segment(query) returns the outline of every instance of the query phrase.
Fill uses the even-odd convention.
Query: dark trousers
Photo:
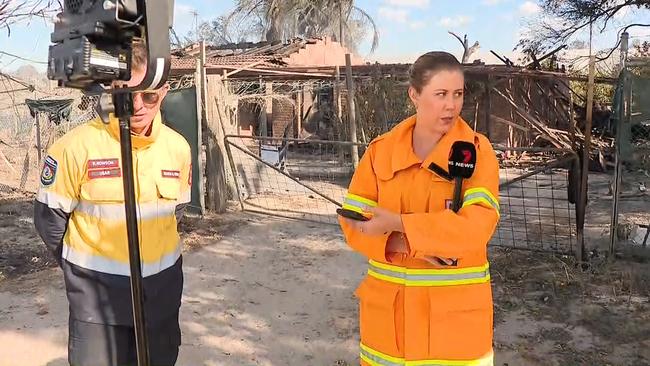
[[[69,323],[69,330],[68,359],[71,366],[137,366],[136,346],[134,330],[132,326],[109,325],[84,322],[70,318]],[[181,341],[181,335],[178,318],[178,313],[167,320],[147,326],[147,331],[150,362],[151,366],[173,366],[176,362]]]

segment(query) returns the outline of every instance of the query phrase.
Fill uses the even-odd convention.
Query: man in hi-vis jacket
[[[119,121],[111,114],[110,123],[105,124],[98,118],[74,129],[61,138],[49,149],[42,171],[34,211],[34,220],[37,231],[56,258],[63,271],[69,305],[69,363],[74,366],[120,366],[136,364],[136,351],[129,276],[130,272],[119,138]],[[160,106],[168,90],[166,86],[158,90],[134,93],[134,114],[131,118],[133,163],[144,294],[144,304],[151,363],[157,366],[175,365],[181,338],[178,318],[183,284],[181,245],[177,224],[185,205],[190,201],[191,169],[190,148],[184,137],[162,124]],[[133,42],[132,78],[126,85],[137,86],[145,76],[147,59],[146,48],[142,42]]]

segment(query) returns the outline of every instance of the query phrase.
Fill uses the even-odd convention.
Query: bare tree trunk
[[[273,7],[268,11],[269,21],[269,28],[266,33],[266,41],[272,42],[274,41],[278,41],[282,40],[281,30],[282,28],[281,9],[274,3]]]
[[[475,42],[470,48],[468,40],[466,33],[463,39],[462,39],[457,35],[454,33],[450,31],[448,31],[448,33],[455,37],[461,44],[463,47],[463,53],[461,63],[468,63],[470,58],[472,54],[476,52],[480,46],[479,42]]]

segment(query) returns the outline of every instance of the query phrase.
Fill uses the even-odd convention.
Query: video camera
[[[49,47],[48,78],[59,82],[59,86],[80,89],[90,94],[97,94],[103,92],[115,92],[109,86],[111,82],[118,80],[128,81],[131,76],[131,45],[134,38],[141,38],[146,40],[148,51],[148,66],[145,78],[139,86],[127,89],[119,89],[119,93],[147,89],[156,89],[162,86],[166,81],[170,66],[169,29],[173,22],[173,0],[65,0],[62,13],[58,13],[51,39],[54,44]]]

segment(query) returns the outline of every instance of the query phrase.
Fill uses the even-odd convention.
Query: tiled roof
[[[305,40],[297,38],[286,43],[278,42],[266,42],[230,44],[216,47],[212,46],[206,47],[206,62],[208,65],[223,66],[233,66],[242,67],[256,62],[260,62],[259,66],[276,67],[286,65],[283,59],[297,52],[308,44],[314,44],[321,40],[317,38]],[[196,59],[200,52],[198,44],[194,44],[182,49],[172,51],[172,69],[194,69],[196,66]]]

